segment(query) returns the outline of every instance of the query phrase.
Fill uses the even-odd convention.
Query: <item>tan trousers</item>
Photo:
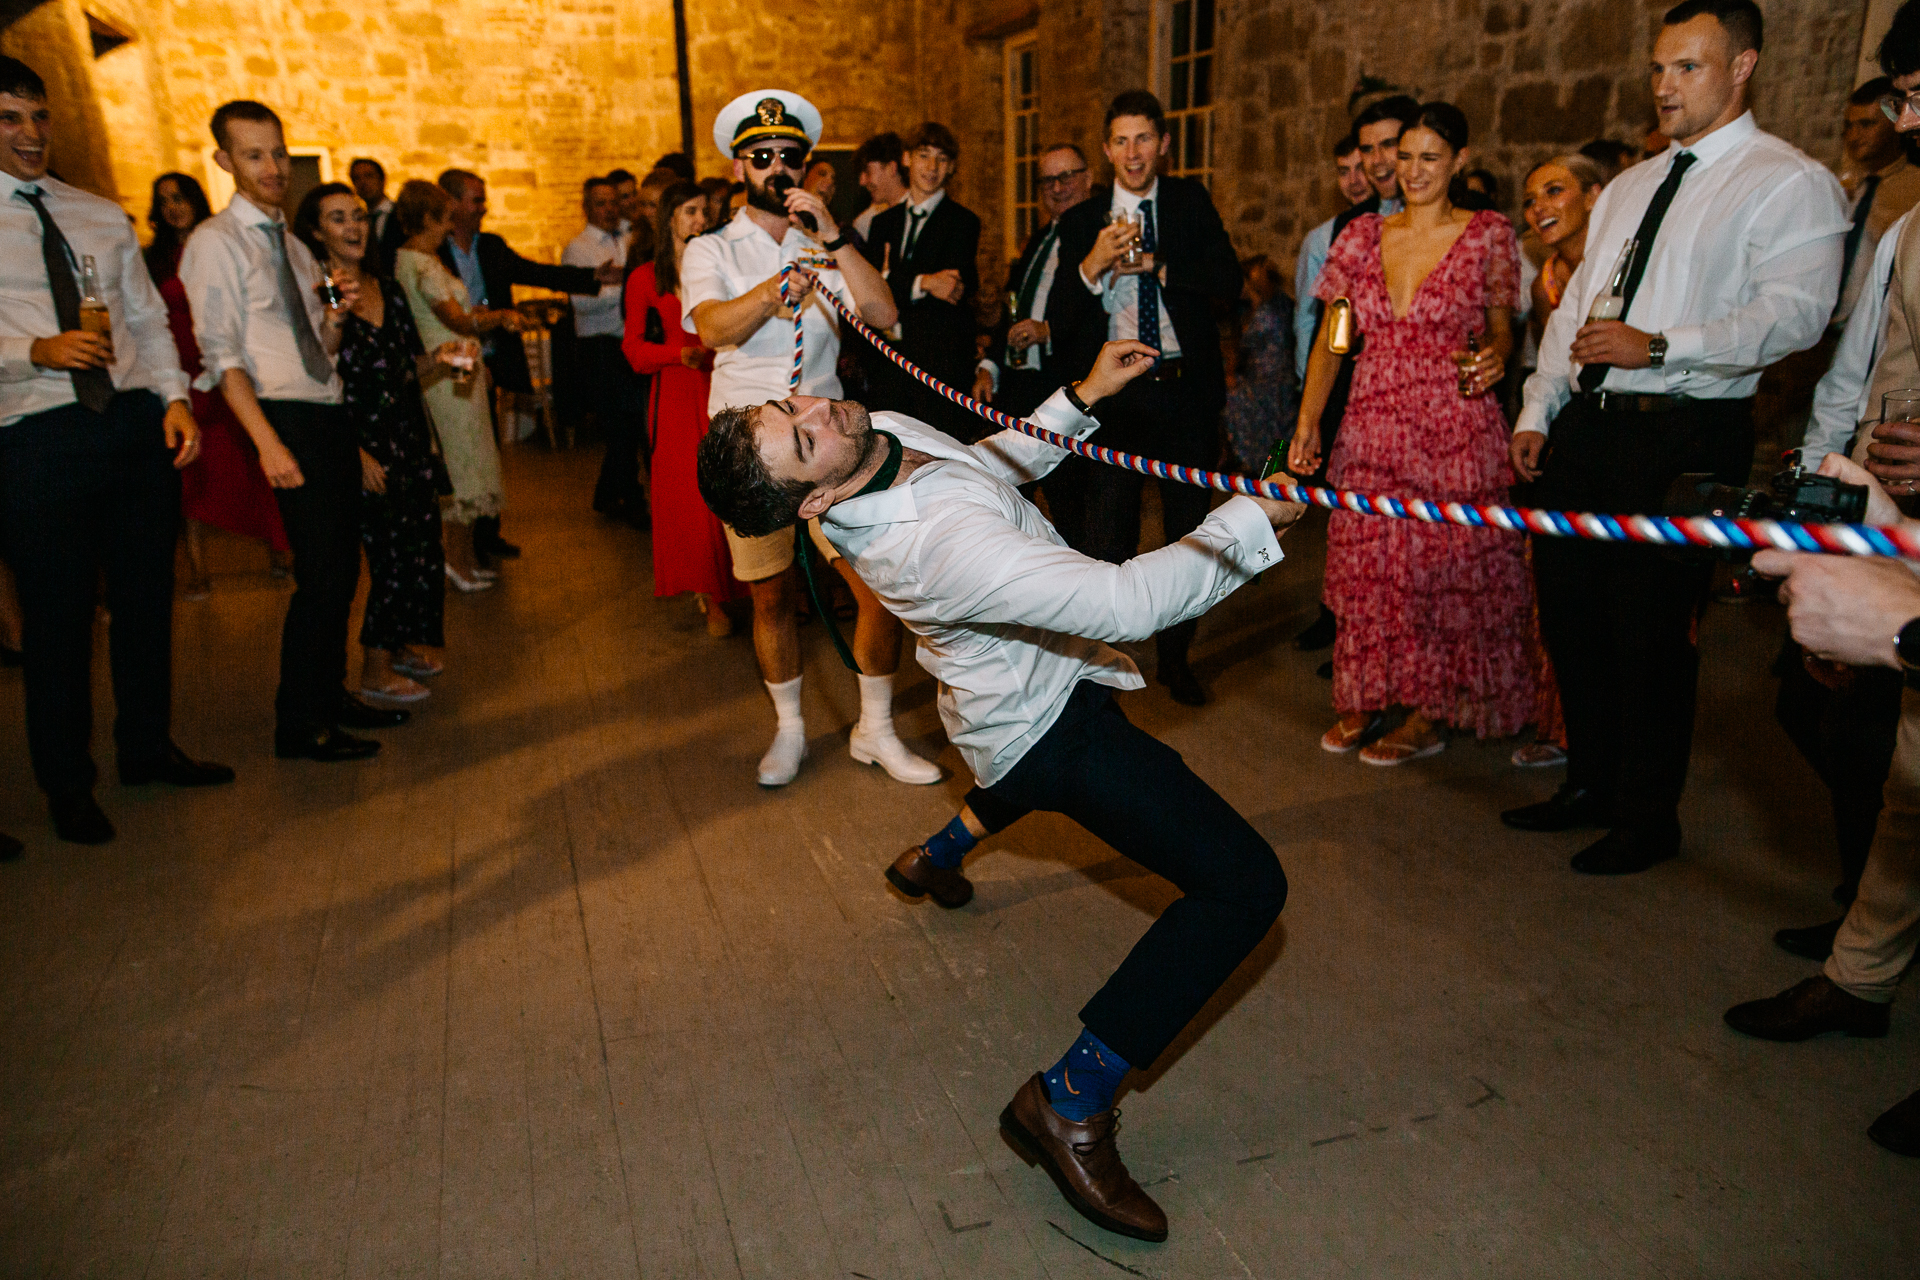
[[[1892,1001],[1901,978],[1920,944],[1920,693],[1910,688],[1904,691],[1896,751],[1884,792],[1884,806],[1856,897],[1837,936],[1832,956],[1826,961],[1825,974],[1832,982],[1859,998],[1884,1003]]]

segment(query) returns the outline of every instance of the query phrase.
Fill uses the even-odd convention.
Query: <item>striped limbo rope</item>
[[[1278,479],[1260,479],[1174,464],[1075,440],[997,410],[940,381],[902,356],[810,271],[793,263],[782,269],[781,293],[787,299],[787,276],[798,271],[813,277],[817,293],[825,297],[848,323],[890,361],[935,392],[999,426],[1018,431],[1081,456],[1158,478],[1226,492],[1308,504],[1360,514],[1587,540],[1743,550],[1771,547],[1783,550],[1844,555],[1920,559],[1920,535],[1898,526],[1819,524],[1709,516],[1615,515],[1426,500],[1305,486]],[[791,385],[797,388],[800,376],[800,332],[796,321],[796,353]]]

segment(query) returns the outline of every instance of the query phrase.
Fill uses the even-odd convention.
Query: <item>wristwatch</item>
[[[1907,687],[1920,689],[1920,617],[1916,617],[1904,625],[1896,635],[1894,644],[1896,656],[1904,675]]]
[[[833,240],[824,244],[823,248],[828,252],[836,252],[847,245],[851,241],[848,234],[843,228],[839,235]]]
[[[1661,334],[1656,334],[1650,337],[1648,345],[1648,351],[1650,359],[1650,366],[1655,369],[1663,369],[1668,347],[1668,340]]]

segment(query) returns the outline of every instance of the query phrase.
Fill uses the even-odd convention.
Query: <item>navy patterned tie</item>
[[[1139,341],[1158,350],[1161,346],[1159,318],[1160,305],[1159,282],[1156,272],[1150,271],[1136,275],[1138,311],[1137,334]],[[1154,217],[1153,201],[1142,201],[1139,210],[1141,225],[1140,243],[1143,253],[1150,256],[1156,252],[1157,242]]]

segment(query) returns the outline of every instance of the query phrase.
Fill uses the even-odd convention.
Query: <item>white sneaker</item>
[[[873,732],[856,725],[850,739],[850,754],[855,761],[864,764],[878,764],[894,779],[903,783],[925,785],[939,782],[943,776],[939,766],[914,754],[900,741],[890,722],[883,728]]]
[[[784,786],[793,780],[807,752],[806,736],[803,729],[788,730],[781,729],[759,764],[757,778],[759,785],[766,787]]]

